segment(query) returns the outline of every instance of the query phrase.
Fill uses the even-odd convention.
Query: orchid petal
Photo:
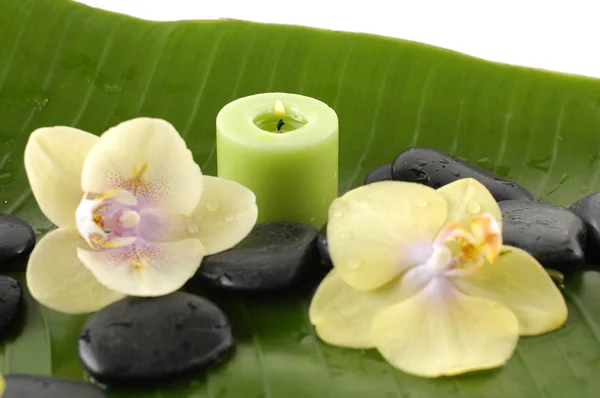
[[[437,190],[446,200],[448,204],[448,214],[445,224],[458,223],[464,226],[468,226],[472,218],[478,216],[488,213],[492,215],[498,222],[501,222],[501,211],[496,201],[484,185],[472,178],[465,178],[446,185]]]
[[[198,205],[187,222],[187,228],[188,236],[200,240],[204,246],[206,255],[214,254],[228,249],[234,246],[247,236],[253,228],[257,220],[258,210],[254,193],[242,185],[235,182],[215,177],[204,176],[204,192]]]
[[[132,296],[159,296],[171,293],[179,289],[194,275],[202,260],[204,251],[201,243],[196,239],[186,239],[175,242],[137,242],[125,247],[101,251],[92,251],[80,248],[77,252],[79,257],[85,266],[92,272],[99,282],[111,289]]]
[[[54,224],[61,227],[75,226],[75,211],[83,194],[80,183],[81,174],[84,160],[91,149],[99,140],[97,136],[74,128],[66,127],[51,127],[38,129],[31,134],[26,145],[24,156],[24,164],[30,186],[34,196],[40,208],[46,217]]]
[[[319,286],[312,300],[309,311],[310,322],[315,326],[317,335],[325,342],[338,346],[357,348],[373,348],[374,344],[370,333],[373,318],[377,311],[387,306],[393,305],[413,295],[426,285],[429,280],[427,274],[417,271],[416,267],[404,273],[400,278],[373,291],[365,292],[353,288],[344,282],[335,269],[326,276]]]
[[[123,188],[133,193],[144,205],[178,214],[188,215],[197,207],[202,191],[202,174],[185,142],[171,124],[163,120],[147,118],[138,118],[121,123],[104,133],[89,153],[83,165],[81,180],[83,190],[96,193],[101,193],[114,188]]]
[[[385,359],[393,366],[407,373],[425,377],[450,376],[476,370],[494,368],[502,365],[511,357],[518,340],[518,322],[514,314],[502,305],[482,298],[466,296],[452,287],[442,280],[434,280],[423,290],[411,298],[393,306],[380,310],[373,319],[372,339],[376,342],[376,347]]]
[[[34,298],[42,304],[52,309],[65,313],[87,313],[94,312],[124,297],[121,293],[108,289],[98,282],[94,276],[89,272],[77,257],[77,250],[86,246],[85,242],[74,228],[59,228],[45,235],[35,247],[30,256],[27,268],[26,277],[29,291]]]
[[[341,278],[352,287],[361,290],[370,290],[378,288],[396,277],[408,268],[424,262],[431,253],[431,243],[447,216],[447,204],[443,197],[432,188],[414,183],[391,181],[383,181],[360,187],[350,191],[335,200],[330,207],[327,231],[327,238],[332,261]]]
[[[551,331],[563,325],[567,318],[567,308],[564,298],[543,267],[528,253],[515,247],[503,246],[503,253],[494,264],[486,264],[478,270],[471,273],[453,278],[453,284],[465,294],[484,298],[498,302],[510,309],[516,316],[519,322],[519,334],[524,335],[535,335]]]

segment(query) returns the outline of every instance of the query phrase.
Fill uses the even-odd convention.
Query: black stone
[[[582,219],[586,225],[588,234],[587,237],[586,253],[589,258],[597,260],[600,259],[600,193],[594,193],[583,198],[573,204],[570,208],[570,210],[577,214]]]
[[[102,390],[89,383],[70,380],[66,379],[43,376],[18,374],[4,375],[5,383],[5,391],[1,398],[106,398],[107,396]]]
[[[209,285],[230,290],[253,292],[263,292],[284,289],[302,282],[311,273],[310,268],[317,268],[319,261],[319,255],[316,247],[317,229],[310,225],[298,222],[269,222],[257,224],[248,236],[235,247],[226,251],[205,257],[198,271],[196,279]]]
[[[462,178],[474,178],[483,184],[491,193],[497,201],[512,200],[532,200],[533,196],[524,188],[515,183],[501,177],[479,167],[472,165],[444,152],[426,148],[411,148],[399,154],[392,164],[392,175],[395,180],[421,183],[436,189]]]
[[[32,228],[24,221],[14,216],[6,214],[0,214],[0,265],[10,264],[27,258],[35,245],[36,241],[36,237]]]
[[[205,298],[182,292],[176,292],[169,295],[155,298],[139,298],[129,297],[108,306],[93,315],[84,326],[78,340],[78,348],[79,356],[84,367],[96,381],[109,386],[119,386],[151,388],[182,379],[187,376],[196,376],[209,365],[222,359],[233,346],[234,341],[227,317],[215,304]]]
[[[321,259],[321,263],[327,268],[331,268],[333,267],[331,259],[329,252],[327,240],[327,222],[322,228],[319,233],[317,240],[317,246]]]
[[[391,165],[387,164],[378,167],[373,170],[369,173],[367,175],[364,182],[365,185],[375,182],[392,180],[392,170]]]
[[[527,251],[537,259],[544,267],[557,269],[565,272],[583,264],[585,260],[584,252],[586,240],[586,226],[581,218],[568,209],[529,201],[506,201],[499,203],[502,213],[503,235],[504,244],[515,246]]]
[[[16,319],[21,307],[22,293],[22,289],[18,281],[9,276],[4,275],[0,275],[0,333],[4,332],[12,323]]]

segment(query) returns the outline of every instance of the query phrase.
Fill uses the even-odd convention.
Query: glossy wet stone
[[[205,257],[198,271],[196,279],[204,283],[230,290],[253,292],[270,291],[287,288],[299,283],[310,274],[311,269],[318,269],[319,257],[315,242],[319,231],[312,226],[298,222],[268,222],[256,225],[250,234],[235,247],[226,251]]]
[[[581,199],[573,204],[570,209],[582,219],[586,225],[588,234],[587,239],[586,254],[591,258],[595,260],[600,259],[600,193],[595,193]]]
[[[109,386],[133,386],[149,388],[189,376],[199,377],[207,366],[223,358],[233,346],[233,336],[227,317],[217,306],[205,298],[187,293],[176,292],[169,295],[155,298],[139,298],[129,297],[113,304],[96,313],[86,322],[78,339],[78,353],[84,368],[98,381]]]
[[[59,378],[33,375],[19,375],[18,374],[4,376],[5,386],[5,391],[1,398],[106,398],[107,396],[104,392],[90,383],[82,382]]]
[[[329,252],[326,233],[327,229],[327,222],[319,232],[317,240],[317,246],[321,260],[321,264],[328,268],[332,268],[332,263]]]
[[[368,173],[365,179],[364,184],[369,184],[375,182],[392,180],[392,169],[390,164],[387,164],[380,166]]]
[[[584,263],[584,252],[586,240],[586,227],[582,219],[570,210],[559,207],[527,201],[506,201],[499,203],[503,219],[503,234],[504,244],[522,248],[534,256],[544,267],[557,269],[563,271],[568,271]]]
[[[421,183],[436,189],[462,178],[474,178],[483,184],[492,194],[497,201],[512,200],[532,200],[533,196],[524,188],[515,183],[476,166],[463,161],[443,152],[426,148],[411,148],[399,154],[392,165],[392,175],[395,180]]]
[[[10,264],[22,260],[26,259],[31,252],[36,242],[35,234],[32,228],[24,221],[17,217],[6,214],[0,214],[0,265]]]
[[[18,281],[11,277],[6,275],[0,275],[0,336],[17,318],[21,307],[22,295],[22,289]]]

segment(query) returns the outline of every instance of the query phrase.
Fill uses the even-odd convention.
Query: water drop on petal
[[[194,223],[189,223],[186,228],[189,233],[194,234],[198,232],[199,230],[199,229],[198,225]]]
[[[426,207],[428,206],[428,202],[423,200],[422,200],[418,202],[418,206],[422,208]]]
[[[360,267],[362,263],[360,260],[349,260],[347,264],[350,269],[356,269]]]
[[[472,214],[476,214],[481,211],[481,206],[479,203],[475,202],[472,202],[467,205],[467,211]]]
[[[226,215],[225,221],[228,222],[232,222],[235,218],[236,217],[232,215],[228,215],[227,217]]]
[[[333,217],[336,218],[341,218],[343,216],[343,212],[341,211],[336,211],[333,213]]]
[[[211,212],[215,212],[219,210],[220,206],[218,203],[208,203],[206,206],[207,210]]]

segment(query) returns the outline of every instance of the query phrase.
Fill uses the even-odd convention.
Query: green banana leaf
[[[237,97],[275,90],[313,96],[333,106],[340,118],[340,192],[360,184],[368,170],[393,159],[399,151],[414,145],[429,146],[452,153],[519,182],[545,202],[567,205],[586,194],[600,189],[600,80],[492,63],[426,45],[375,36],[228,20],[156,23],[100,11],[65,0],[0,0],[0,211],[15,214],[29,222],[40,236],[52,228],[32,197],[22,163],[24,146],[30,132],[41,126],[70,125],[98,134],[119,122],[141,115],[167,119],[179,129],[206,174],[215,174],[215,117],[220,108]],[[391,368],[376,352],[340,349],[318,341],[307,319],[310,288],[273,298],[222,296],[214,298],[231,318],[238,343],[234,356],[189,383],[146,393],[109,390],[109,397],[217,398],[293,398],[297,397],[390,398],[535,398],[596,397],[600,387],[600,273],[590,269],[567,277],[564,290],[570,310],[567,326],[551,334],[521,340],[513,358],[500,369],[458,377],[429,380],[409,376]],[[22,323],[0,346],[1,373],[29,373],[87,380],[76,353],[76,338],[86,316],[66,316],[41,307],[28,294]]]

